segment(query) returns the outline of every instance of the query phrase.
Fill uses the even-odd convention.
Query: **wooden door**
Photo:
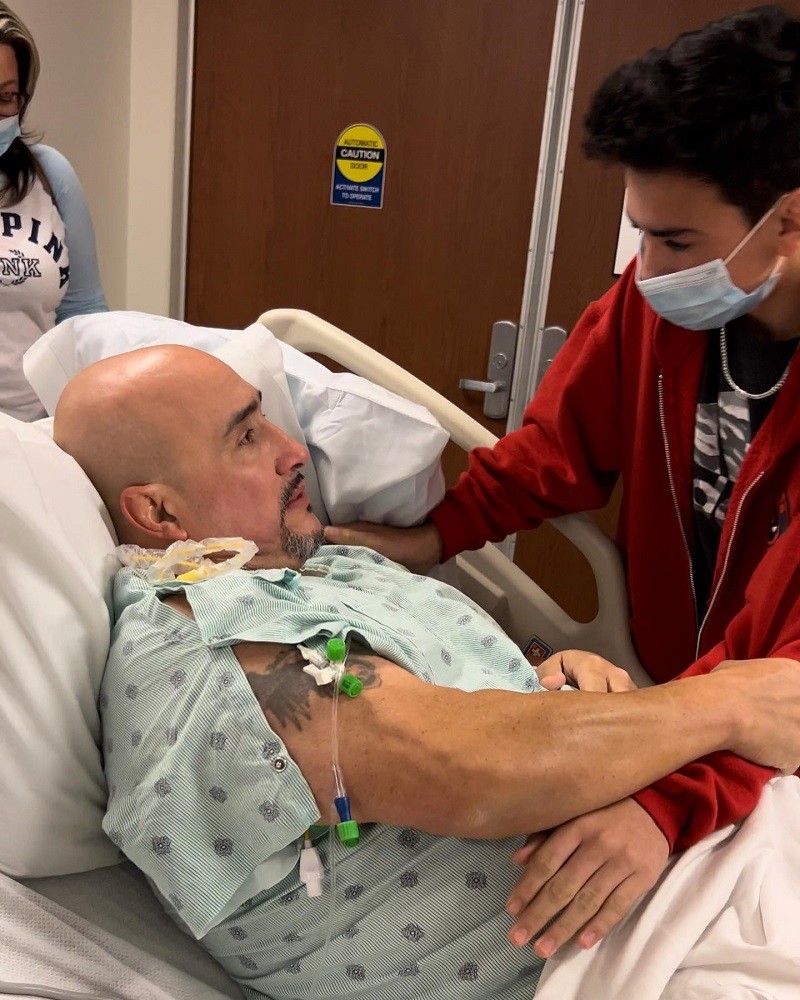
[[[340,0],[308,4],[281,0],[197,0],[186,315],[192,323],[243,326],[271,307],[304,307],[372,345],[481,420],[483,397],[458,389],[459,377],[485,378],[492,323],[499,319],[519,320],[557,0]],[[384,202],[380,210],[330,204],[334,144],[342,129],[358,121],[374,125],[387,141]],[[496,434],[504,433],[504,421],[484,421]]]

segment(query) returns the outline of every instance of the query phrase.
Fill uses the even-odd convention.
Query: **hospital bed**
[[[107,640],[107,585],[114,566],[107,513],[80,470],[47,438],[47,427],[29,427],[0,416],[0,492],[6,573],[0,583],[0,747],[4,752],[4,827],[0,836],[0,918],[0,996],[209,1000],[241,996],[237,988],[205,953],[175,927],[140,876],[103,836],[99,828],[105,794],[98,748],[101,737],[95,705]],[[266,416],[307,439],[315,464],[306,483],[310,494],[334,520],[380,514],[374,503],[382,501],[391,520],[399,497],[406,524],[421,516],[442,487],[437,458],[447,438],[421,407],[428,409],[460,447],[493,443],[491,434],[423,384],[328,323],[300,310],[273,310],[244,332],[207,330],[133,313],[77,318],[46,335],[25,358],[27,375],[51,414],[66,379],[98,357],[150,343],[185,343],[215,352],[265,392]],[[648,683],[630,643],[621,567],[612,543],[585,517],[568,517],[555,524],[585,555],[597,578],[600,611],[591,623],[575,622],[493,546],[458,557],[456,571],[463,590],[487,609],[523,647],[534,634],[554,648],[587,647],[626,667],[639,683]],[[400,421],[404,432],[419,432],[420,446],[408,449],[415,466],[393,483],[369,484],[364,496],[333,497],[325,482],[341,444],[324,426],[328,408],[346,431],[340,414],[351,396],[356,414],[350,425],[370,428],[385,419]],[[327,373],[304,355],[313,350],[368,378],[370,384]],[[597,995],[623,1000],[625,992],[570,992],[569,984],[544,998]],[[61,667],[77,648],[83,656],[74,675]],[[639,990],[637,1000],[662,995]],[[46,669],[31,670],[37,656]],[[403,398],[382,394],[373,383]]]

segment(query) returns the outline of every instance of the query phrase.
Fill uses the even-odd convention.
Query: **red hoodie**
[[[635,287],[633,264],[603,298],[589,306],[552,364],[525,414],[522,428],[505,436],[493,449],[478,448],[471,455],[469,469],[430,516],[443,538],[443,559],[556,516],[605,506],[620,473],[625,486],[616,540],[626,568],[631,634],[642,664],[656,682],[709,671],[721,661],[773,656],[800,659],[800,517],[793,516],[800,508],[800,360],[793,362],[787,381],[747,451],[724,523],[709,604],[696,615],[690,556],[694,543],[692,492],[695,411],[708,334],[681,329],[656,316]],[[684,850],[709,833],[751,813],[773,771],[720,751],[677,771],[634,796],[663,831],[673,849]]]

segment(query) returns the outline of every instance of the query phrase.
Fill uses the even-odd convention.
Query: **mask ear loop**
[[[784,199],[788,196],[788,192],[779,197],[775,203],[764,214],[760,219],[745,235],[742,239],[725,259],[723,262],[726,266],[730,261],[762,227],[779,206]]]

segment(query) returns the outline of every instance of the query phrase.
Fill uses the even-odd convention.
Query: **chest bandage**
[[[189,540],[175,542],[165,550],[144,548],[134,545],[117,546],[116,553],[123,565],[136,569],[144,569],[147,583],[156,584],[176,581],[188,583],[195,583],[224,575],[245,565],[257,554],[258,549],[256,543],[241,538],[230,537],[226,538],[208,538],[200,542]],[[227,559],[219,558],[223,553],[231,553]]]

